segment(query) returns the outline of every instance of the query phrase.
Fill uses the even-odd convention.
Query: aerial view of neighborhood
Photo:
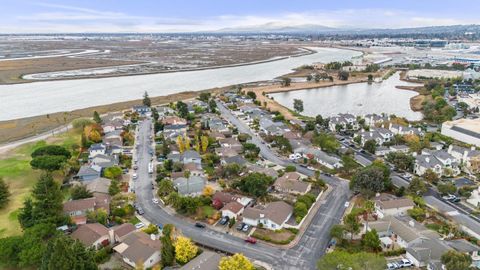
[[[139,1],[109,0],[99,1],[47,0],[43,1],[3,0],[0,10],[0,270],[351,270],[480,270],[480,17],[480,2],[465,0],[332,1],[230,0]]]

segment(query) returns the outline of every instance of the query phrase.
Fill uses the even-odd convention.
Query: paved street
[[[147,167],[151,157],[148,151],[152,146],[149,141],[151,130],[151,120],[145,120],[139,126],[139,137],[138,141],[140,145],[137,150],[138,166],[138,179],[135,184],[136,186],[137,202],[145,211],[144,217],[151,222],[165,224],[170,223],[175,225],[182,233],[191,238],[197,243],[231,253],[240,252],[253,259],[268,263],[275,269],[295,270],[300,269],[315,269],[316,260],[323,254],[330,239],[329,232],[332,225],[339,223],[344,211],[344,204],[348,199],[350,195],[347,182],[331,177],[323,177],[335,190],[328,195],[313,218],[311,223],[295,247],[285,250],[267,244],[259,243],[255,245],[247,244],[241,239],[233,236],[208,229],[200,229],[195,227],[189,222],[180,217],[173,216],[152,202],[153,195],[151,184],[154,179],[148,175]],[[272,162],[283,165],[293,164],[288,161],[279,158],[247,127],[242,123],[228,111],[222,111],[232,124],[237,124],[240,131],[252,135],[252,142],[260,147],[262,156]],[[299,172],[308,175],[313,175],[312,171],[297,165]]]

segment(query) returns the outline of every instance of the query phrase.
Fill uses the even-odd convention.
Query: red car
[[[255,238],[251,237],[247,237],[245,240],[245,242],[251,243],[252,244],[256,244],[257,240]]]

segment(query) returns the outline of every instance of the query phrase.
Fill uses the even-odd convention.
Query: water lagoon
[[[307,64],[318,62],[345,61],[362,53],[356,51],[327,48],[309,48],[317,51],[315,53],[298,57],[291,57],[276,61],[242,66],[204,70],[157,74],[91,79],[85,79],[36,82],[12,85],[0,85],[0,121],[47,114],[56,112],[67,111],[137,99],[140,99],[146,90],[152,96],[160,96],[173,94],[186,91],[197,91],[212,88],[257,81],[269,80],[290,72],[294,68]]]
[[[400,75],[397,73],[381,83],[360,83],[320,88],[270,94],[277,102],[293,110],[293,99],[299,99],[303,100],[304,106],[304,110],[303,114],[309,116],[315,116],[319,114],[325,117],[332,116],[341,113],[350,113],[356,115],[363,115],[371,113],[381,114],[382,113],[393,114],[407,118],[409,120],[420,120],[423,115],[419,112],[414,112],[410,106],[410,99],[418,94],[415,92],[396,88],[396,86],[414,86],[419,85],[406,82],[400,80]]]

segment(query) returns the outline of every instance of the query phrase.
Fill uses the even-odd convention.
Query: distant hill
[[[259,25],[245,27],[223,28],[214,32],[225,33],[312,33],[333,32],[341,30],[336,28],[329,27],[321,25],[309,24],[290,26],[284,25],[277,23],[270,23]]]

